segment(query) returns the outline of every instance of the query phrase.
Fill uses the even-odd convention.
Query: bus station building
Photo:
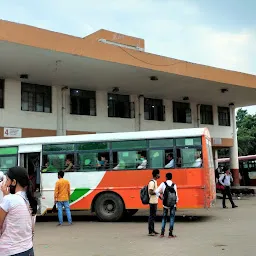
[[[256,76],[192,63],[145,52],[145,41],[141,39],[102,29],[88,36],[81,38],[24,25],[0,20],[0,138],[17,138],[114,132],[121,132],[205,127],[209,129],[212,140],[215,162],[218,160],[217,149],[222,148],[231,148],[231,165],[235,179],[235,185],[239,185],[237,133],[235,119],[235,108],[247,106],[256,104]]]

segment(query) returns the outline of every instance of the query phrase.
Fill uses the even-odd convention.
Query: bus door
[[[33,190],[35,193],[36,197],[40,197],[41,185],[40,168],[42,160],[42,145],[20,145],[18,151],[19,156],[18,159],[18,165],[23,167],[27,169],[28,171],[29,177],[33,185]]]

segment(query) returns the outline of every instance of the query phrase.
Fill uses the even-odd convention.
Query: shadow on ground
[[[216,217],[212,216],[185,216],[177,215],[175,221],[178,222],[201,222],[208,221]],[[73,215],[72,218],[73,218],[73,222],[99,222],[99,221],[95,215]],[[135,222],[140,223],[147,222],[148,220],[148,216],[144,215],[134,215],[136,216],[122,218],[119,222]],[[57,222],[58,217],[57,216],[57,215],[52,214],[50,215],[42,216],[38,216],[37,218],[37,222]],[[156,217],[156,222],[160,222],[162,219],[161,215]],[[63,220],[67,221],[65,215]]]

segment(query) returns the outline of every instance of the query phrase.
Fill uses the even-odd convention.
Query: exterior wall
[[[7,79],[5,82],[5,100],[4,109],[0,109],[0,127],[12,127],[23,128],[23,137],[32,136],[45,136],[67,134],[67,135],[84,133],[107,132],[120,132],[142,130],[158,130],[184,128],[198,127],[197,114],[197,102],[191,102],[192,120],[192,124],[174,123],[173,119],[172,100],[168,99],[164,99],[166,121],[154,121],[144,120],[144,99],[139,100],[138,95],[131,95],[130,100],[135,103],[135,118],[128,119],[122,118],[116,118],[108,117],[107,98],[107,91],[96,91],[97,116],[70,115],[70,110],[69,89],[64,92],[57,86],[52,86],[52,113],[42,113],[26,111],[21,111],[21,82]],[[217,106],[213,106],[214,125],[199,125],[199,127],[208,127],[212,138],[222,138],[222,146],[232,146],[231,142],[233,129],[232,126],[227,127],[218,125],[218,119]],[[64,99],[64,117],[62,126],[62,92]],[[0,138],[3,138],[3,129],[0,129]],[[63,126],[65,132],[61,131]],[[139,116],[139,108],[141,112]]]
[[[52,113],[45,113],[25,111],[21,111],[21,85],[20,81],[9,80],[5,80],[4,104],[4,108],[0,110],[0,127],[11,127],[30,128],[37,129],[56,130],[57,120],[57,101],[53,100],[52,101]],[[56,87],[52,87],[52,91],[53,99],[56,94]]]

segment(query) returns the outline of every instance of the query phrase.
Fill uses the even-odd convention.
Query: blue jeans
[[[34,253],[33,246],[30,250],[20,253],[13,255],[11,256],[34,256]]]
[[[58,214],[59,224],[63,224],[63,207],[64,207],[66,212],[67,218],[69,223],[72,224],[72,219],[70,210],[69,201],[59,201],[57,202]]]
[[[170,210],[170,222],[169,231],[172,232],[174,227],[175,215],[176,211],[176,207],[172,207]],[[161,231],[163,233],[165,232],[165,228],[167,220],[168,214],[169,209],[165,208],[163,208],[162,226]]]

